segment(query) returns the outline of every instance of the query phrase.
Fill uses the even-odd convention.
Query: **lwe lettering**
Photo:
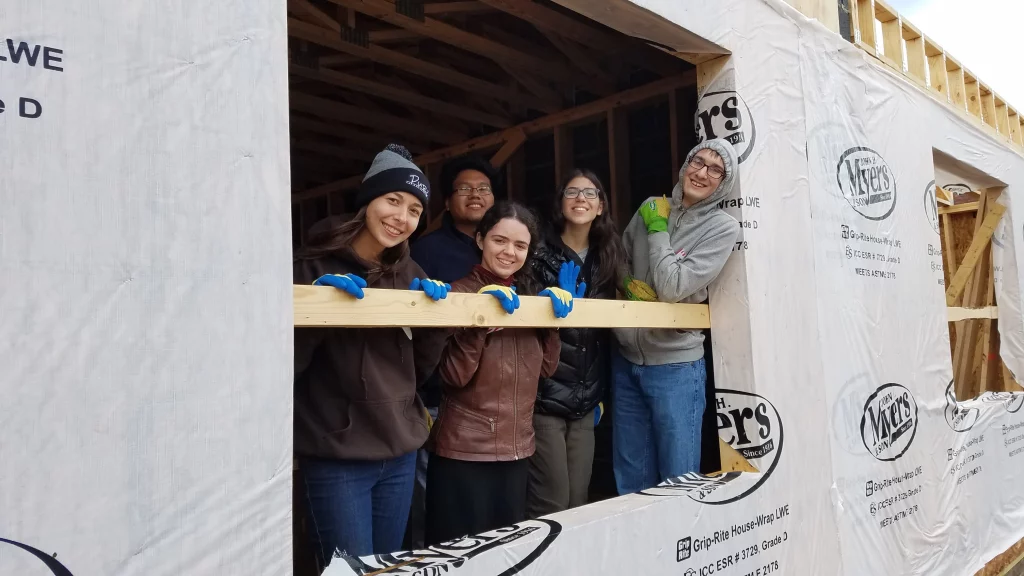
[[[36,67],[40,65],[45,69],[63,73],[62,60],[63,51],[52,47],[6,39],[0,47],[0,63],[7,63],[32,67]]]

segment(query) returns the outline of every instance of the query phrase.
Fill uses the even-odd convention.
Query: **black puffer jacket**
[[[561,328],[559,332],[562,345],[558,367],[553,377],[540,379],[535,412],[571,419],[580,419],[598,405],[603,399],[610,381],[611,332],[607,329],[591,329]],[[581,267],[579,281],[587,281],[586,298],[615,299],[615,285],[599,287],[593,285],[592,274],[597,268],[599,257],[596,250],[587,252],[586,261],[581,261],[574,251],[563,244],[559,237],[550,237],[539,246],[533,260],[533,271],[542,286],[557,286],[558,274],[563,263],[571,260]]]

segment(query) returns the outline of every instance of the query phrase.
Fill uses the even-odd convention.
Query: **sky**
[[[905,19],[913,24],[1003,98],[1019,112],[1024,111],[1024,0],[888,0],[889,4]]]

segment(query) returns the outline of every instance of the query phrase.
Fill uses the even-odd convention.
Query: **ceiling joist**
[[[332,100],[293,92],[290,98],[290,105],[294,109],[326,118],[399,134],[409,134],[421,140],[445,143],[459,142],[465,135],[415,121],[357,107]]]
[[[547,112],[558,110],[547,102],[529,95],[514,91],[505,86],[478,79],[443,66],[429,62],[372,44],[364,47],[345,41],[328,29],[293,18],[288,19],[289,35],[354,56],[389,66],[467,91],[492,97],[502,101]]]

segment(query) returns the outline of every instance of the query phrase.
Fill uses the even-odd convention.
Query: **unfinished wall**
[[[487,576],[512,573],[775,574],[971,574],[1023,536],[1024,491],[1015,480],[1024,462],[1024,395],[989,395],[961,404],[947,394],[952,376],[944,292],[934,265],[940,261],[934,203],[927,193],[936,178],[933,148],[1007,184],[1008,197],[1024,182],[1024,160],[931,98],[874,63],[863,52],[777,0],[732,0],[710,4],[655,0],[559,1],[564,5],[621,30],[691,57],[701,50],[694,33],[733,51],[731,61],[699,64],[698,134],[709,129],[733,139],[743,159],[739,193],[726,208],[744,222],[744,238],[713,290],[711,301],[721,437],[746,454],[762,472],[718,479],[684,478],[659,488],[482,535],[451,546],[334,566],[330,574],[417,573],[464,565],[466,573]],[[1012,211],[998,238],[1011,248],[1024,240],[1009,222],[1020,221],[1021,202],[1009,202]],[[1019,309],[1019,293],[1005,289],[999,308],[1009,299],[1008,326]],[[700,113],[723,114],[726,96],[733,116],[705,124]],[[1012,345],[1002,349],[1008,365],[1021,359]],[[741,435],[736,424],[747,408],[752,417]],[[1015,250],[996,257],[1019,261]]]
[[[291,386],[291,311],[284,2],[216,0],[211,2],[79,3],[54,0],[5,0],[0,15],[0,289],[0,575],[76,575],[286,574],[290,572]]]

